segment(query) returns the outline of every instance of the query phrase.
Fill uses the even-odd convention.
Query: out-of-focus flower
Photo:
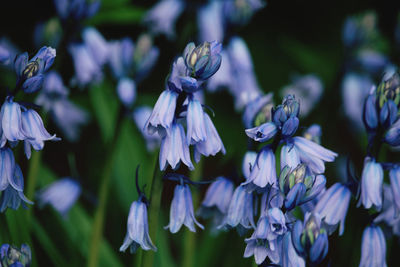
[[[49,45],[52,47],[58,47],[59,44],[62,38],[63,32],[60,21],[56,18],[52,18],[48,20],[48,21],[37,24],[34,30],[34,42],[36,47],[39,47],[45,44]]]
[[[150,151],[152,151],[161,144],[161,139],[157,134],[153,135],[149,134],[147,130],[145,128],[146,123],[152,112],[151,108],[147,106],[140,106],[142,107],[137,107],[133,112],[133,118],[138,128],[146,141],[147,149]]]
[[[199,37],[200,41],[205,41],[214,40],[218,41],[222,43],[224,38],[224,22],[222,14],[222,10],[223,2],[221,1],[210,1],[207,5],[201,8],[198,12],[197,20],[199,31]]]
[[[373,225],[369,225],[371,226],[366,227],[363,233],[362,239],[360,267],[375,266],[380,266],[387,267],[386,260],[386,243],[384,235],[380,227]]]
[[[394,235],[400,236],[400,217],[395,202],[393,195],[393,190],[388,185],[384,185],[384,194],[383,209],[381,213],[376,217],[374,221],[375,223],[384,222],[390,226]]]
[[[16,247],[12,246],[8,244],[3,244],[0,249],[0,266],[5,267],[29,267],[31,264],[31,251],[30,247],[26,244],[22,244],[20,249]]]
[[[64,177],[54,182],[45,188],[40,191],[37,196],[39,206],[43,206],[48,204],[52,206],[58,213],[65,217],[68,213],[71,208],[76,202],[81,194],[81,187],[79,183],[75,180],[68,177]]]
[[[85,19],[91,17],[96,14],[99,9],[101,0],[54,0],[54,4],[59,17],[63,20],[66,20],[70,18],[76,20],[80,20]]]
[[[144,250],[152,250],[157,251],[157,248],[153,244],[150,238],[148,228],[148,223],[147,208],[145,203],[140,199],[133,202],[131,205],[128,217],[127,226],[127,233],[124,240],[122,245],[119,250],[123,252],[129,247],[131,253],[135,253],[139,246]]]
[[[316,75],[310,74],[296,78],[292,84],[287,86],[282,89],[282,96],[289,95],[295,95],[298,99],[302,99],[300,104],[301,108],[300,116],[306,117],[309,113],[315,106],[321,98],[323,91],[323,85],[320,79]]]
[[[120,100],[125,106],[130,107],[133,103],[135,101],[136,93],[136,85],[134,81],[132,79],[128,78],[123,78],[119,80],[117,87],[117,93]]]
[[[69,51],[72,56],[76,77],[76,81],[79,86],[83,87],[92,82],[98,82],[102,79],[103,75],[101,68],[97,63],[90,53],[89,48],[84,44],[71,44],[69,47]]]
[[[82,34],[82,38],[84,42],[94,61],[100,66],[104,65],[107,62],[109,58],[109,49],[107,43],[107,42],[101,34],[96,29],[92,27],[88,27],[83,30]]]
[[[378,163],[372,158],[367,157],[364,162],[364,166],[361,179],[361,194],[360,199],[357,206],[363,205],[365,208],[369,209],[373,204],[379,211],[382,206],[382,197],[383,173],[383,169],[380,163]]]
[[[303,135],[303,137],[316,143],[319,144],[321,143],[321,139],[322,133],[321,127],[317,124],[314,124],[307,128]]]
[[[400,168],[399,166],[395,166],[397,167],[392,168],[389,173],[390,179],[390,184],[392,191],[393,201],[394,207],[395,205],[396,214],[398,214],[400,210]]]
[[[344,231],[344,225],[351,196],[351,192],[349,188],[345,185],[339,183],[335,183],[323,194],[321,198],[318,202],[316,206],[314,211],[320,214],[325,223],[334,228],[330,230],[329,228],[330,232],[334,231],[339,223],[340,223],[339,235],[342,235]]]
[[[255,126],[258,126],[264,123],[271,121],[272,117],[271,111],[274,105],[272,99],[273,95],[274,94],[270,93],[265,95],[261,95],[257,97],[246,105],[243,115],[243,123],[246,128],[251,128]]]
[[[171,38],[175,37],[175,22],[182,12],[185,6],[184,2],[180,0],[162,0],[155,5],[152,9],[148,11],[143,20],[145,24],[149,26],[151,32],[158,34],[159,33],[164,34],[168,37]]]
[[[266,3],[261,0],[235,0],[233,1],[224,1],[223,11],[225,17],[230,23],[242,25],[247,23],[251,18],[255,12],[264,7],[265,7]]]
[[[204,228],[196,219],[194,215],[193,205],[192,198],[189,186],[186,184],[181,185],[176,185],[174,192],[174,196],[171,204],[170,215],[170,220],[169,224],[164,229],[169,229],[171,233],[177,233],[180,229],[183,224],[188,227],[189,231],[196,232],[195,223],[199,228],[204,229]]]
[[[254,218],[253,203],[253,195],[247,192],[243,186],[238,186],[235,190],[231,199],[229,206],[228,211],[225,218],[223,222],[218,228],[231,228],[235,227],[240,226],[246,229],[255,228]]]

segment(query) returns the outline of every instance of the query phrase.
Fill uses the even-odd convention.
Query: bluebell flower
[[[237,24],[241,25],[247,23],[251,18],[255,12],[262,8],[266,5],[264,1],[260,0],[236,0],[232,1],[224,1],[224,16],[229,22],[233,24]]]
[[[222,43],[224,36],[224,23],[222,15],[222,1],[210,1],[208,4],[201,8],[198,12],[197,18],[197,22],[199,30],[199,37],[200,41],[216,40]]]
[[[306,164],[314,174],[320,174],[325,171],[325,167],[324,162],[333,162],[337,156],[337,153],[327,149],[318,144],[303,137],[296,136],[291,140],[293,140],[294,148],[298,150],[301,162]]]
[[[287,229],[286,224],[286,219],[284,214],[280,208],[274,207],[275,208],[270,208],[267,213],[269,231],[267,235],[267,239],[270,240],[274,240],[278,238],[280,236],[286,233]]]
[[[234,189],[234,185],[233,182],[224,177],[220,176],[211,184],[207,190],[206,194],[199,210],[198,214],[204,218],[208,218],[214,216],[216,224],[221,224],[223,217],[228,211],[229,205],[231,201]]]
[[[254,255],[256,264],[261,264],[267,257],[274,263],[279,263],[280,259],[281,245],[281,239],[276,238],[279,237],[273,231],[280,227],[279,232],[283,232],[286,231],[286,225],[284,229],[281,224],[281,221],[277,224],[270,221],[271,217],[269,216],[264,216],[259,219],[257,226],[254,232],[250,238],[244,239],[247,244],[244,254],[244,257],[249,257]]]
[[[282,257],[281,259],[282,267],[305,267],[305,262],[303,258],[297,254],[292,242],[291,232],[287,232],[284,236],[283,238],[282,245]]]
[[[268,211],[273,208],[282,208],[284,201],[284,197],[278,188],[277,188],[270,186],[269,187],[263,194],[261,198],[260,217],[268,215]]]
[[[267,185],[271,185],[277,188],[277,182],[278,184],[275,165],[275,157],[274,153],[271,149],[267,147],[262,150],[259,154],[257,158],[256,162],[252,168],[250,176],[246,181],[241,184],[246,185],[247,189],[251,191],[256,188],[264,189]]]
[[[368,11],[361,15],[353,16],[347,18],[343,26],[342,36],[343,42],[346,46],[350,47],[354,47],[359,46],[369,41],[372,37],[377,35],[377,20],[375,12]]]
[[[175,91],[170,90],[166,89],[168,90],[163,91],[159,97],[155,105],[151,115],[148,120],[146,124],[147,131],[151,134],[153,134],[157,131],[161,136],[165,135],[165,130],[171,128],[174,117],[178,95]]]
[[[1,108],[1,120],[2,132],[4,136],[8,141],[12,142],[26,139],[26,134],[22,126],[22,121],[21,106],[17,103],[13,101],[13,97],[7,97]],[[5,144],[4,139],[2,136],[2,146]]]
[[[39,191],[37,197],[39,206],[43,206],[48,204],[52,206],[58,213],[64,217],[66,216],[71,208],[76,202],[81,194],[82,190],[80,184],[75,180],[68,177],[64,177],[52,183],[43,189]]]
[[[130,246],[130,253],[135,253],[139,246],[144,250],[152,250],[157,251],[157,248],[153,244],[150,238],[148,228],[148,222],[147,209],[146,204],[139,199],[138,201],[134,201],[131,205],[128,217],[127,226],[127,233],[124,240],[122,245],[119,250],[123,252]]]
[[[147,130],[145,128],[146,123],[152,112],[152,108],[151,108],[147,106],[140,106],[142,107],[137,107],[133,112],[133,118],[138,128],[146,141],[147,150],[152,151],[160,145],[161,141],[161,139],[159,135],[153,135],[149,134]]]
[[[321,198],[318,202],[314,210],[315,212],[319,213],[326,224],[333,227],[333,232],[340,222],[340,226],[339,235],[342,235],[344,231],[344,225],[351,196],[351,192],[349,188],[345,185],[339,183],[335,183],[323,194]]]
[[[317,196],[325,187],[326,182],[326,178],[322,175],[311,175],[304,164],[300,164],[295,168],[291,168],[288,166],[282,169],[279,179],[279,185],[281,192],[285,194],[285,199],[284,204],[286,209],[290,210],[311,200]]]
[[[373,83],[370,78],[366,75],[362,75],[354,73],[349,73],[345,75],[342,84],[343,106],[347,118],[355,125],[357,130],[363,130],[362,111],[359,107],[364,105],[364,101],[373,85]]]
[[[99,9],[100,5],[100,0],[87,1],[89,0],[54,0],[54,2],[58,16],[63,20],[70,18],[77,20],[79,20],[91,17],[96,14]]]
[[[33,34],[33,40],[36,47],[39,47],[45,44],[46,44],[52,47],[58,47],[62,39],[63,33],[61,23],[59,19],[55,17],[54,17],[44,22],[40,22],[36,24]]]
[[[155,5],[151,10],[147,12],[143,19],[144,23],[148,25],[151,32],[164,34],[168,37],[171,38],[175,37],[175,23],[177,19],[183,11],[185,6],[184,2],[180,0],[162,0]]]
[[[229,206],[228,211],[225,218],[223,222],[218,228],[231,228],[235,227],[240,226],[247,229],[251,228],[255,228],[254,218],[253,201],[253,195],[247,192],[243,186],[238,186],[235,190],[231,199]]]
[[[242,168],[242,172],[246,180],[250,177],[251,171],[256,161],[257,157],[257,152],[252,151],[248,151],[245,155],[243,161]]]
[[[191,77],[195,78],[199,80],[205,80],[209,78],[217,72],[221,64],[221,57],[220,53],[222,49],[222,44],[217,41],[207,42],[207,41],[197,46],[193,43],[189,43],[186,47],[183,56],[185,60],[186,67],[188,68]]]
[[[231,93],[235,99],[235,108],[239,110],[248,105],[248,104],[262,95],[262,91],[259,86],[256,78],[250,53],[244,40],[239,37],[233,37],[229,43],[227,48],[229,59],[229,63],[231,71],[229,89]]]
[[[271,139],[275,136],[278,131],[278,129],[274,122],[267,122],[265,123],[260,125],[260,126],[244,130],[246,131],[247,136],[258,142],[265,142]]]
[[[43,121],[40,116],[35,110],[31,109],[25,109],[22,113],[21,119],[22,123],[22,127],[25,134],[26,138],[24,142],[25,153],[28,159],[30,158],[31,154],[31,146],[37,151],[43,149],[44,145],[44,141],[57,141],[62,140],[54,135],[50,135],[44,127]]]
[[[4,47],[0,45],[0,64],[7,64],[9,62],[10,58],[10,52]]]
[[[203,108],[200,101],[193,99],[189,99],[186,118],[187,122],[187,141],[188,145],[193,144],[200,142],[205,141],[207,137],[207,134],[204,116]]]
[[[22,244],[20,248],[15,247],[8,244],[3,244],[0,249],[0,265],[4,267],[27,267],[31,266],[31,260],[32,260],[30,247],[26,244]]]
[[[366,157],[364,162],[364,166],[361,179],[361,193],[359,201],[357,205],[359,207],[362,203],[365,208],[369,209],[373,204],[377,210],[380,210],[382,206],[382,195],[383,173],[383,169],[381,165],[375,161],[375,159]]]
[[[316,124],[314,124],[307,128],[303,135],[303,137],[314,142],[318,144],[322,143],[321,142],[322,131],[320,125]]]
[[[200,159],[201,155],[203,155],[207,157],[211,155],[214,156],[219,152],[223,154],[227,153],[226,152],[225,148],[219,135],[215,127],[208,114],[204,112],[204,123],[206,131],[206,140],[201,142],[196,143],[194,157],[197,163]]]
[[[173,90],[177,92],[181,92],[183,90],[181,80],[182,77],[186,77],[187,75],[187,69],[183,57],[179,57],[174,61],[170,75],[167,82],[170,89]]]
[[[389,64],[389,61],[388,57],[384,54],[372,49],[366,48],[359,50],[357,54],[356,55],[356,61],[360,66],[362,68],[368,72],[374,74],[381,73],[384,69],[387,64]]]
[[[395,166],[397,167],[392,168],[389,173],[391,190],[392,190],[393,202],[394,205],[396,209],[396,211],[397,215],[400,210],[400,168],[399,166]]]
[[[281,166],[281,170],[282,170],[287,166],[290,168],[294,169],[295,168],[300,164],[300,158],[298,150],[291,144],[286,144],[282,146],[281,151],[280,158]]]
[[[365,101],[363,115],[363,120],[367,130],[374,130],[377,128],[378,124],[378,113],[376,107],[376,97],[374,94],[370,94]]]
[[[169,229],[171,233],[177,233],[180,229],[183,224],[188,227],[189,231],[196,232],[195,223],[199,228],[204,229],[203,225],[202,225],[195,219],[194,213],[191,193],[188,184],[183,185],[176,185],[174,192],[174,196],[171,204],[170,215],[170,220],[169,224],[164,229]]]
[[[81,127],[87,123],[89,119],[89,116],[86,111],[76,105],[68,99],[69,90],[63,83],[61,76],[56,72],[49,72],[45,77],[42,90],[36,99],[35,103],[43,107],[45,111],[49,112],[53,120],[62,131],[65,137],[70,141],[76,141],[79,137]]]
[[[384,194],[383,208],[381,213],[374,219],[374,223],[384,222],[392,228],[393,235],[400,236],[400,219],[398,207],[396,205],[393,195],[393,190],[390,186],[385,184],[384,187]]]
[[[13,171],[13,176],[12,180],[2,193],[0,200],[0,211],[3,212],[8,208],[11,208],[17,210],[21,204],[25,209],[27,204],[32,204],[34,203],[27,199],[23,193],[24,185],[24,181],[22,172],[19,165],[15,164],[15,167]]]
[[[24,190],[19,185],[17,180],[15,180],[16,176],[14,175],[15,165],[15,161],[13,153],[11,149],[7,147],[4,147],[0,149],[0,191],[1,191],[5,190],[8,186],[10,184],[17,190]]]
[[[245,107],[242,119],[244,124],[245,128],[249,128],[260,125],[266,122],[271,121],[272,117],[271,111],[273,107],[273,103],[272,98],[274,94],[270,93],[268,94],[259,96],[252,101],[248,103]]]
[[[231,67],[231,62],[230,62],[227,50],[226,49],[226,48],[222,50],[220,54],[222,59],[221,60],[221,64],[219,70],[212,76],[211,76],[207,82],[207,90],[211,92],[214,92],[222,88],[229,88],[231,85],[233,77],[232,78]],[[214,40],[212,39],[206,39],[209,40]]]
[[[282,96],[291,95],[296,95],[298,99],[301,99],[301,111],[300,115],[304,117],[308,115],[313,108],[314,108],[320,99],[324,90],[323,85],[319,77],[313,74],[305,75],[304,76],[296,77],[292,84],[287,86],[282,89]]]
[[[140,81],[145,78],[154,66],[158,58],[160,52],[158,48],[153,45],[152,35],[147,34],[143,34],[139,36],[136,44],[133,57],[134,68],[135,76],[135,80],[139,82]]]
[[[84,42],[94,61],[100,66],[104,65],[108,60],[109,58],[109,48],[107,42],[101,34],[96,29],[92,27],[88,27],[83,30],[82,34],[82,38]]]
[[[101,68],[91,54],[88,47],[84,44],[71,44],[68,49],[72,57],[74,65],[76,82],[81,88],[87,85],[92,82],[98,82],[102,79],[103,75]]]
[[[1,52],[0,52],[2,60],[0,60],[0,64],[8,68],[13,68],[14,66],[14,60],[19,52],[15,45],[5,37],[0,37],[0,48]]]
[[[172,169],[178,168],[181,160],[190,170],[195,169],[191,161],[190,156],[189,146],[187,144],[183,127],[180,123],[173,123],[162,140],[161,145],[159,156],[160,169],[165,170],[167,166],[167,162],[169,163]]]
[[[128,78],[121,78],[118,83],[117,86],[117,93],[120,100],[125,106],[129,107],[132,105],[135,100],[136,94],[136,85],[134,81],[132,79]]]
[[[133,62],[133,56],[135,47],[133,41],[129,38],[125,38],[121,40],[113,41],[108,42],[109,58],[108,62],[111,68],[112,73],[116,78],[120,78],[128,75],[131,70]]]
[[[366,227],[363,233],[362,239],[361,252],[361,259],[359,267],[376,266],[380,266],[385,267],[387,266],[386,261],[386,243],[384,235],[382,231],[379,226],[373,225],[369,225],[371,226]]]
[[[321,219],[318,213],[307,213],[305,216],[304,222],[297,220],[292,230],[292,239],[293,245],[296,250],[298,254],[304,257],[308,257],[310,261],[314,263],[318,263],[322,261],[325,257],[328,251],[329,246],[328,237],[327,233],[325,229],[322,225]]]

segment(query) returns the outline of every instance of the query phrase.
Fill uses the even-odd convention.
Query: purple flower
[[[397,166],[392,169],[391,169],[389,173],[391,190],[392,190],[393,202],[394,205],[397,213],[400,211],[400,167],[398,166]]]
[[[157,130],[161,137],[165,135],[165,130],[169,129],[172,125],[172,120],[173,122],[175,112],[178,95],[175,91],[170,90],[166,89],[168,90],[163,91],[159,97],[155,105],[151,115],[148,120],[146,124],[147,131],[151,134],[154,134]]]
[[[125,237],[124,241],[121,247],[120,246],[120,251],[123,252],[130,246],[130,253],[135,253],[139,246],[144,250],[152,250],[157,251],[157,248],[153,244],[150,238],[148,228],[148,223],[147,208],[145,203],[140,200],[134,201],[131,205],[128,217],[127,226],[127,233]]]
[[[196,232],[195,224],[202,229],[204,229],[203,225],[200,224],[196,219],[194,215],[192,199],[191,193],[188,184],[178,185],[175,187],[173,200],[172,200],[170,212],[170,220],[169,224],[164,229],[169,229],[171,233],[177,233],[180,229],[183,224],[188,227],[191,232]]]
[[[300,158],[301,162],[305,163],[309,167],[311,171],[317,174],[321,174],[325,171],[325,167],[324,162],[333,162],[337,156],[336,153],[323,147],[318,144],[311,141],[305,138],[297,136],[293,138],[293,142],[294,146],[298,151]]]
[[[246,180],[250,177],[251,171],[256,161],[257,157],[257,153],[253,151],[247,151],[245,155],[243,160],[242,171],[243,174]]]
[[[0,257],[0,261],[4,267],[8,266],[19,267],[27,267],[31,266],[31,261],[32,259],[30,247],[26,244],[22,244],[20,249],[11,245],[7,244],[3,244],[0,249],[1,252]]]
[[[125,106],[129,107],[134,104],[132,103],[135,101],[136,93],[136,85],[134,81],[132,79],[128,78],[121,78],[118,83],[117,88],[117,93],[120,100]]]
[[[207,5],[203,7],[198,11],[197,22],[199,30],[199,37],[200,41],[205,41],[214,40],[218,41],[222,43],[224,36],[224,23],[222,15],[222,1],[210,1]]]
[[[109,58],[108,62],[111,68],[112,73],[116,78],[120,78],[126,76],[128,76],[133,62],[134,44],[130,38],[126,38],[116,41],[112,41],[108,42]]]
[[[73,60],[77,84],[81,87],[85,86],[92,82],[98,82],[102,79],[103,75],[101,68],[93,57],[88,47],[84,44],[71,44],[68,49],[71,55]]]
[[[87,27],[89,28],[84,29],[82,34],[82,38],[86,46],[94,61],[100,66],[104,65],[108,60],[109,58],[109,51],[108,47],[107,42],[101,34],[96,29],[92,27]]]
[[[278,129],[274,123],[272,122],[268,122],[266,123],[260,125],[260,126],[245,130],[247,136],[258,142],[265,142],[271,139],[275,136],[278,131]]]
[[[300,157],[298,151],[293,145],[294,144],[286,144],[282,146],[281,151],[281,156],[280,154],[281,160],[281,170],[282,170],[287,166],[292,169],[296,168],[300,163]]]
[[[22,121],[21,106],[17,103],[13,101],[13,97],[7,97],[1,109],[1,120],[2,132],[4,136],[7,140],[12,142],[26,139],[26,134],[24,130],[22,125]],[[2,136],[1,146],[4,146],[5,140]]]
[[[344,231],[344,225],[351,196],[351,193],[348,187],[339,183],[335,183],[323,194],[321,198],[318,202],[314,210],[315,212],[319,213],[326,224],[333,227],[332,233],[340,222],[340,226],[339,235],[342,235]]]
[[[270,93],[265,95],[261,95],[257,97],[246,105],[245,108],[242,119],[244,124],[245,128],[250,128],[256,125],[260,125],[271,120],[271,110],[273,106],[272,98],[274,94]]]
[[[147,149],[150,151],[152,151],[161,144],[161,139],[159,135],[153,135],[149,134],[147,130],[145,128],[146,123],[152,112],[152,108],[146,106],[142,106],[135,109],[133,113],[133,118],[138,128],[146,141]]]
[[[361,254],[361,259],[359,267],[376,266],[380,266],[385,267],[387,266],[386,261],[386,243],[384,235],[380,227],[373,225],[366,227],[363,233],[362,239]]]
[[[298,255],[294,247],[292,241],[291,234],[292,233],[288,232],[284,235],[283,239],[282,250],[282,267],[305,267],[305,262],[303,258]]]
[[[150,11],[148,11],[144,18],[144,22],[149,25],[151,32],[165,34],[167,37],[172,38],[175,36],[175,22],[182,12],[184,8],[185,4],[182,0],[162,0],[155,5]]]
[[[226,151],[221,139],[215,127],[208,114],[204,112],[204,123],[206,131],[206,140],[201,142],[196,143],[195,147],[195,151],[194,155],[196,163],[200,160],[201,155],[203,155],[207,157],[211,155],[214,156],[221,151],[223,155],[224,153],[225,155]]]
[[[81,194],[81,186],[77,181],[67,177],[58,180],[54,182],[45,188],[40,191],[37,197],[39,206],[43,206],[47,204],[51,205],[54,209],[64,217],[66,216],[70,209],[76,202]]]
[[[378,163],[372,158],[367,157],[364,162],[364,166],[361,179],[361,194],[360,199],[357,205],[359,207],[362,203],[365,208],[369,209],[373,204],[379,211],[382,206],[382,197],[383,171],[382,166]]]
[[[218,228],[231,228],[235,227],[240,226],[247,229],[251,228],[255,228],[254,218],[253,203],[253,195],[247,192],[243,186],[240,186],[235,189],[229,205],[228,211],[225,218],[223,222]]]
[[[100,6],[100,1],[98,0],[91,1],[83,0],[54,0],[55,7],[59,17],[63,20],[70,18],[77,20],[81,20],[92,16],[96,14]]]
[[[259,154],[257,158],[256,162],[252,168],[250,176],[246,181],[241,184],[245,186],[251,191],[256,188],[264,189],[268,185],[276,187],[278,182],[277,179],[275,164],[275,156],[273,152],[270,148],[264,148]]]
[[[189,103],[188,106],[186,120],[187,118],[187,141],[188,145],[193,144],[204,141],[206,140],[207,136],[203,109],[201,104],[200,101],[193,99],[189,99]]]
[[[167,162],[169,163],[172,169],[178,168],[181,160],[190,170],[195,169],[191,161],[189,148],[186,141],[184,130],[182,125],[178,123],[173,123],[171,127],[162,140],[159,157],[160,169],[165,170],[167,166]]]
[[[303,135],[303,137],[316,143],[318,144],[322,143],[321,142],[320,138],[321,140],[322,132],[321,128],[318,124],[314,124],[307,128]]]

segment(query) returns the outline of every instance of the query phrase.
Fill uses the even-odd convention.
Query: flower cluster
[[[195,93],[202,89],[201,85],[218,70],[221,63],[221,43],[215,42],[205,42],[197,46],[190,42],[186,47],[183,55],[174,62],[171,73],[167,81],[166,88],[161,94],[155,105],[153,110],[145,126],[149,134],[153,134],[157,132],[162,139],[159,157],[160,169],[165,170],[168,163],[173,169],[177,169],[182,161],[189,169],[193,170],[194,168],[190,155],[189,146],[194,144],[194,157],[197,163],[200,159],[201,155],[207,156],[214,155],[220,151],[225,154],[225,149],[216,129],[209,116],[203,109],[201,102],[196,98]],[[186,125],[186,134],[183,126]]]
[[[54,141],[61,140],[54,135],[50,135],[44,127],[43,121],[37,111],[33,110],[34,104],[16,101],[17,95],[21,91],[26,94],[32,93],[38,91],[42,86],[44,79],[44,73],[50,68],[54,61],[56,54],[55,48],[47,47],[42,47],[33,58],[29,59],[27,51],[17,56],[14,63],[14,68],[17,75],[16,87],[7,96],[1,108],[0,120],[1,122],[0,133],[1,137],[0,160],[1,164],[0,181],[0,190],[2,193],[0,203],[0,210],[4,211],[8,206],[16,210],[21,204],[25,207],[25,203],[33,204],[23,195],[24,181],[21,169],[15,161],[13,153],[11,149],[17,145],[19,141],[24,141],[25,156],[29,159],[31,155],[31,148],[38,151],[43,149],[45,141]]]
[[[31,252],[30,247],[26,244],[22,244],[20,249],[16,247],[12,246],[8,244],[3,244],[0,249],[0,266],[5,267],[18,266],[25,267],[29,267],[31,264]]]

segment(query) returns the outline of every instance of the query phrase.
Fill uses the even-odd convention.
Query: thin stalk
[[[27,177],[27,184],[26,195],[29,200],[33,201],[34,197],[35,190],[38,178],[39,171],[41,163],[42,155],[42,151],[35,151],[37,152],[33,152],[31,158],[29,162],[29,167]],[[30,223],[30,221],[32,216],[32,208],[28,208],[27,213],[26,212],[27,216],[26,222],[29,227]]]
[[[116,154],[117,143],[120,131],[121,126],[123,121],[123,116],[124,112],[122,108],[120,108],[119,115],[116,128],[112,139],[109,144],[105,146],[108,151],[109,152],[104,154],[109,156],[108,157],[105,162],[100,181],[100,185],[98,197],[98,205],[95,214],[93,223],[93,227],[91,239],[89,247],[88,267],[94,267],[98,266],[99,251],[102,240],[105,216],[106,212],[106,208],[108,199],[111,180]]]
[[[155,162],[155,165],[151,184],[150,195],[149,202],[150,200],[148,215],[149,213],[149,233],[152,240],[154,244],[157,244],[157,235],[159,224],[159,217],[161,202],[163,185],[161,172],[159,169],[158,158]],[[147,251],[142,253],[142,258],[141,267],[153,267],[154,262],[155,252],[153,251]]]
[[[185,230],[183,240],[183,246],[184,244],[183,251],[183,259],[182,266],[189,267],[191,267],[195,265],[195,261],[194,263],[195,258],[196,242],[196,233],[194,233],[185,228]],[[203,161],[200,161],[198,165],[196,167],[190,174],[190,180],[194,182],[197,182],[201,180],[202,174]],[[198,190],[192,190],[192,194],[193,204],[194,207],[197,207],[200,199],[200,196]]]

